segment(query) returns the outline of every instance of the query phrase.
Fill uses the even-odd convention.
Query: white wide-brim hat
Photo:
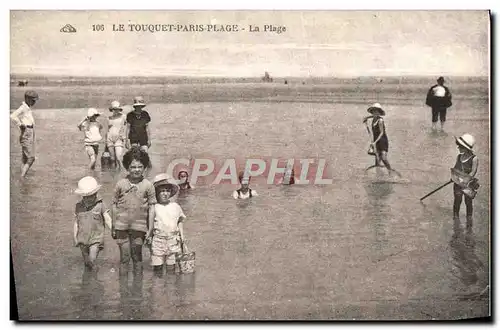
[[[96,109],[94,108],[89,108],[87,114],[88,117],[91,117],[96,115],[98,116],[102,114]]]
[[[375,103],[371,105],[367,110],[369,113],[373,114],[373,112],[377,111],[383,116],[385,115],[385,111],[384,111],[379,103]]]
[[[171,176],[167,174],[163,173],[164,174],[160,174],[156,175],[153,181],[153,186],[154,184],[155,189],[160,187],[163,186],[167,186],[172,192],[171,196],[169,197],[172,197],[178,193],[179,189],[179,185],[177,184],[175,179]]]
[[[89,176],[82,178],[78,183],[78,187],[74,192],[79,195],[84,196],[89,196],[94,194],[98,192],[101,187],[98,183],[96,179],[90,176]]]
[[[472,151],[473,147],[475,143],[475,139],[472,135],[468,134],[465,134],[460,137],[455,137],[456,143],[459,144],[469,150]]]
[[[123,108],[121,107],[119,102],[117,101],[113,101],[112,100],[111,105],[109,108],[110,111],[115,110],[123,110]]]

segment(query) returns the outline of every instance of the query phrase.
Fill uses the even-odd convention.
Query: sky
[[[487,11],[101,11],[10,11],[10,50],[11,74],[94,75],[98,76],[159,75],[252,77],[261,76],[266,70],[273,76],[366,76],[409,75],[489,76],[489,16]],[[127,24],[236,24],[246,31],[232,32],[131,32]],[[285,27],[286,31],[279,34],[262,31],[265,24]],[[76,29],[77,33],[62,33],[59,29],[69,23]],[[125,24],[125,32],[112,32],[112,24]],[[92,31],[92,25],[104,24],[104,31]],[[249,32],[249,25],[260,27],[261,32]]]

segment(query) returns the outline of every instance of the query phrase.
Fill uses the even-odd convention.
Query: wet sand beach
[[[11,240],[19,317],[23,320],[130,320],[354,320],[445,320],[490,316],[489,295],[478,295],[490,282],[490,150],[488,80],[462,80],[450,83],[454,105],[449,111],[445,134],[430,132],[431,110],[425,106],[425,94],[433,79],[424,81],[382,82],[375,88],[371,82],[315,83],[265,84],[257,82],[197,84],[160,83],[121,85],[42,83],[28,86],[38,91],[41,100],[35,107],[37,160],[27,178],[20,181],[20,151],[17,128],[11,125],[10,175],[11,179]],[[119,249],[107,232],[96,278],[84,274],[80,251],[72,246],[73,210],[78,198],[73,192],[79,179],[88,173],[82,133],[75,128],[90,106],[103,109],[114,99],[129,105],[133,96],[143,94],[151,117],[153,167],[149,178],[165,170],[169,162],[176,158],[209,158],[216,159],[258,157],[327,159],[332,185],[269,186],[258,180],[251,184],[260,196],[249,201],[234,201],[230,195],[236,186],[230,184],[214,185],[199,183],[190,195],[178,199],[187,216],[185,228],[190,248],[197,252],[196,272],[155,279],[148,263],[142,278],[120,281],[118,277]],[[449,180],[449,170],[454,164],[457,153],[454,136],[472,133],[478,142],[474,148],[479,158],[478,176],[481,186],[474,201],[474,220],[472,232],[465,231],[465,204],[461,210],[462,227],[454,229],[452,217],[452,184],[421,202],[419,198]],[[408,180],[400,183],[378,182],[375,171],[363,172],[374,160],[367,153],[369,137],[362,122],[367,106],[379,101],[387,113],[385,121],[389,138],[389,161]],[[109,207],[115,182],[124,174],[101,171],[99,165],[93,174],[103,186],[100,193]],[[18,107],[26,88],[12,87],[11,92],[11,110]],[[145,249],[144,258],[149,261],[149,251]]]

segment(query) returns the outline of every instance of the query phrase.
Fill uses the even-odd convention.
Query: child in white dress
[[[179,187],[171,176],[164,174],[160,174],[155,177],[153,184],[155,188],[158,203],[155,206],[155,214],[153,234],[151,245],[151,264],[157,276],[162,276],[163,272],[163,265],[166,264],[166,272],[175,272],[175,266],[182,252],[182,244],[184,240],[184,231],[183,224],[186,218],[181,207],[175,202],[169,200],[178,193]]]

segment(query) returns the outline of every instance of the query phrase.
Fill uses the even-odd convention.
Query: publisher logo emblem
[[[72,26],[73,25],[67,24],[59,30],[61,31],[59,32],[68,33],[74,33],[78,31]]]

